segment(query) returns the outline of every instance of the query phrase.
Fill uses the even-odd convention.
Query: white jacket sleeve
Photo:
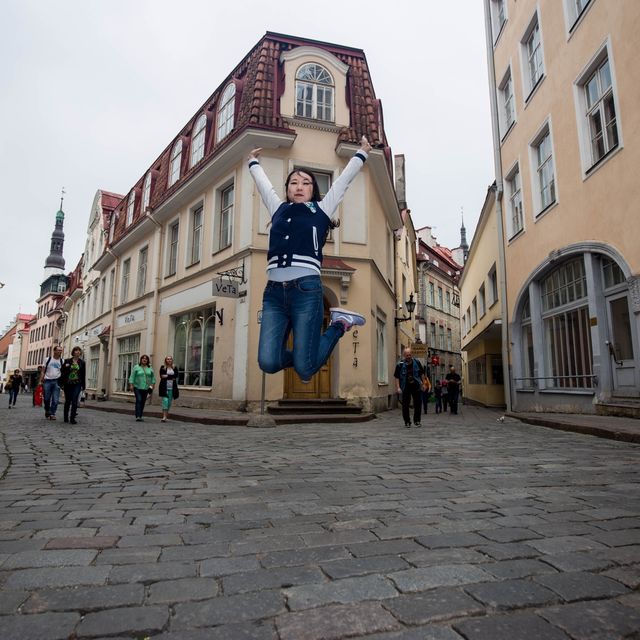
[[[250,173],[260,194],[262,200],[271,217],[282,203],[282,201],[274,189],[268,177],[260,165],[258,161],[252,160],[249,165]]]
[[[318,203],[321,209],[326,213],[329,218],[333,218],[336,211],[339,205],[343,199],[349,186],[364,165],[367,155],[364,151],[359,150],[352,158],[338,178],[333,184],[331,188],[322,201]]]

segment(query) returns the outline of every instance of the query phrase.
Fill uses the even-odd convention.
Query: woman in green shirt
[[[143,421],[142,416],[144,408],[148,395],[153,389],[156,382],[154,371],[150,365],[150,361],[148,355],[142,355],[138,364],[133,367],[129,379],[129,389],[133,391],[135,395],[135,413],[136,421]]]

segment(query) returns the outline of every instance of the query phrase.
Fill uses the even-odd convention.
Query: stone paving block
[[[395,572],[411,568],[411,565],[403,559],[394,555],[388,556],[372,556],[361,558],[355,558],[341,559],[336,561],[321,563],[321,569],[334,580],[349,577],[374,573],[383,573]]]
[[[557,571],[550,565],[538,560],[530,559],[518,559],[516,560],[508,560],[495,563],[490,563],[484,564],[482,568],[496,577],[496,578],[507,579],[521,578],[540,574],[553,573]]]
[[[373,528],[369,529],[381,540],[389,540],[405,538],[415,538],[418,536],[426,536],[438,534],[438,529],[432,524],[397,524],[389,526]]]
[[[640,544],[640,529],[624,529],[598,533],[591,536],[592,539],[611,547],[619,547]]]
[[[631,517],[627,518],[621,518],[610,520],[598,521],[597,526],[601,529],[607,530],[630,529],[640,529],[640,517]]]
[[[348,578],[321,584],[308,584],[285,589],[284,593],[287,598],[287,604],[292,611],[332,604],[348,604],[371,600],[381,600],[394,597],[399,594],[392,583],[380,575],[371,575],[362,577]]]
[[[44,589],[33,593],[29,599],[23,606],[21,610],[27,613],[37,613],[49,611],[70,611],[75,610],[85,612],[107,608],[142,605],[145,595],[144,586],[139,584],[122,585],[91,587],[86,586],[57,589]]]
[[[454,623],[453,628],[462,634],[466,640],[572,640],[568,635],[545,620],[534,614],[526,613],[518,613],[516,614],[474,618]],[[582,636],[581,640],[587,637]]]
[[[0,592],[0,615],[14,614],[19,606],[29,598],[29,592],[20,590],[11,591],[4,589]]]
[[[411,553],[401,554],[404,559],[417,567],[428,566],[440,564],[477,564],[491,562],[491,558],[473,549],[468,548],[458,547],[459,548],[425,549]]]
[[[197,566],[193,563],[152,563],[114,566],[109,574],[108,579],[110,584],[138,582],[149,583],[164,580],[171,580],[190,577],[195,577],[197,573]]]
[[[501,543],[520,542],[525,541],[532,546],[534,546],[531,541],[541,537],[541,535],[530,529],[519,527],[511,527],[513,528],[490,529],[485,529],[480,532],[481,536],[492,541]]]
[[[565,553],[540,556],[540,561],[546,563],[559,570],[568,572],[581,571],[599,571],[605,569],[614,565],[614,561],[603,557],[596,551],[586,552]]]
[[[15,571],[9,575],[5,584],[6,588],[12,589],[29,588],[59,587],[81,585],[92,585],[105,584],[112,567],[107,565],[99,567],[82,567],[84,566],[29,569]]]
[[[219,587],[216,580],[204,578],[188,578],[174,580],[157,582],[149,586],[148,602],[156,604],[161,603],[170,603],[203,600],[212,598],[217,596],[219,592]]]
[[[285,611],[285,607],[283,595],[277,591],[268,590],[254,593],[229,596],[220,596],[215,599],[192,603],[177,604],[174,608],[175,614],[171,622],[171,631],[196,628],[261,620],[275,616]]]
[[[411,539],[399,539],[395,540],[375,541],[356,544],[347,544],[347,550],[356,557],[364,557],[380,555],[390,555],[395,554],[400,555],[423,550],[422,546]]]
[[[0,542],[0,553],[5,554],[11,554],[26,551],[42,549],[46,543],[46,540],[44,540],[33,538],[28,539],[6,540]]]
[[[607,560],[609,560],[621,565],[640,563],[640,545],[634,545],[630,546],[613,548],[607,548],[596,552],[597,556]]]
[[[378,603],[364,603],[356,605],[335,605],[312,610],[288,613],[276,617],[276,626],[281,640],[299,640],[303,638],[307,640],[338,640],[344,637],[370,634],[375,632],[390,630],[400,627],[398,621]]]
[[[528,580],[502,580],[498,582],[465,586],[465,591],[476,599],[495,609],[511,609],[547,605],[558,602],[559,598],[554,592]]]
[[[266,553],[274,551],[279,551],[296,548],[303,548],[307,546],[300,535],[291,535],[255,540],[245,540],[238,542],[231,542],[230,549],[231,554],[240,556],[255,553]],[[308,534],[311,535],[320,535],[324,536],[326,534]],[[319,542],[316,546],[323,546]],[[330,541],[326,544],[333,544]]]
[[[254,623],[226,624],[210,628],[189,631],[183,630],[165,633],[153,637],[153,640],[278,640],[274,624],[268,621]]]
[[[421,591],[438,587],[459,585],[496,580],[492,575],[473,565],[458,564],[460,565],[446,565],[434,566],[412,569],[388,574],[401,592]]]
[[[256,571],[228,575],[222,578],[224,592],[229,595],[273,588],[284,588],[296,585],[325,582],[326,578],[318,567],[283,567],[267,570],[263,569]]]
[[[5,640],[69,640],[80,618],[78,613],[44,613],[33,615],[16,615],[0,617],[0,639]]]
[[[503,560],[523,558],[534,558],[538,556],[540,552],[528,544],[520,543],[506,543],[502,544],[487,544],[477,547],[478,551],[496,560]]]
[[[425,536],[421,536],[416,539],[418,543],[430,549],[465,547],[471,547],[487,543],[485,538],[473,532],[459,532],[461,533],[438,534]]]
[[[548,608],[540,611],[540,615],[556,626],[563,630],[573,638],[584,640],[590,639],[609,640],[620,638],[636,638],[640,627],[640,612],[613,601],[589,601]]]
[[[275,551],[264,554],[260,560],[261,565],[266,568],[270,568],[282,566],[294,566],[314,564],[342,559],[348,559],[352,557],[346,547],[340,546],[327,546],[325,547],[313,547],[305,549],[292,549],[280,551]]]
[[[246,556],[222,558],[215,558],[204,560],[200,563],[200,575],[204,577],[219,577],[237,573],[244,573],[254,571],[260,569],[260,563],[256,556]]]
[[[543,554],[551,555],[570,552],[602,549],[606,548],[604,545],[586,536],[559,536],[561,537],[548,538],[537,540],[532,540],[527,543]]]
[[[137,548],[131,547],[129,548],[111,548],[103,550],[99,553],[95,560],[96,565],[108,564],[109,565],[141,564],[154,562],[158,560],[162,551],[161,547],[151,547]]]
[[[457,588],[437,588],[422,593],[406,595],[402,595],[392,600],[386,601],[382,604],[397,618],[402,622],[412,626],[459,617],[477,615],[484,612],[484,606]]]
[[[2,570],[48,567],[57,567],[73,565],[79,565],[86,566],[90,564],[97,555],[97,551],[93,550],[44,550],[40,551],[24,551],[10,556],[2,565]]]
[[[181,545],[183,542],[180,536],[175,534],[162,534],[158,535],[150,534],[145,535],[135,536],[125,536],[121,537],[117,545],[120,548],[154,546],[172,546]]]
[[[87,614],[81,622],[78,628],[78,636],[83,637],[93,637],[114,635],[120,633],[130,635],[148,635],[162,630],[169,621],[169,609],[165,606],[146,606],[144,607],[130,607],[111,609]]]
[[[601,575],[583,572],[574,572],[550,575],[536,576],[535,581],[556,592],[567,602],[587,599],[610,598],[625,594],[630,591],[621,583]]]
[[[92,537],[95,536],[97,532],[97,528],[91,527],[80,527],[76,526],[70,530],[69,528],[49,529],[37,531],[33,537],[37,539],[40,538],[45,538],[50,539],[71,537],[76,538]]]
[[[463,640],[462,637],[448,626],[432,625],[428,625],[396,632],[384,632],[366,636],[366,640]]]
[[[629,565],[629,566],[613,568],[603,572],[601,575],[603,575],[619,582],[632,589],[638,589],[640,586],[640,565]]]
[[[163,547],[160,557],[160,562],[200,560],[224,556],[228,555],[229,548],[227,543],[211,543],[213,544],[193,545],[184,545],[168,547]]]
[[[310,547],[319,546],[354,545],[360,543],[368,542],[377,540],[376,536],[368,530],[364,529],[349,530],[316,534],[300,534],[305,545]]]
[[[118,537],[114,536],[85,536],[81,537],[62,537],[50,539],[45,546],[45,549],[103,549],[113,547],[118,542]]]

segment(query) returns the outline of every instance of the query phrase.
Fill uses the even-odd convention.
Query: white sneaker
[[[360,326],[364,325],[366,321],[364,316],[352,311],[341,308],[330,308],[330,323],[341,322],[345,328],[345,332],[350,330],[354,326]]]

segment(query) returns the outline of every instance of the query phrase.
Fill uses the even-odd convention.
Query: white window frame
[[[191,150],[190,167],[194,166],[204,157],[205,145],[206,123],[206,115],[201,113],[194,126],[191,143]]]
[[[151,184],[152,176],[150,170],[146,175],[143,187],[143,193],[142,200],[141,215],[144,215],[149,207],[151,190]]]
[[[386,323],[384,318],[380,315],[378,315],[376,325],[377,331],[376,335],[377,357],[377,380],[379,385],[387,385],[389,382],[389,374],[387,345],[386,334]]]
[[[483,282],[480,286],[478,293],[478,310],[480,319],[484,317],[486,313],[486,300],[485,285]]]
[[[126,392],[128,388],[128,381],[132,368],[139,362],[140,352],[140,334],[136,334],[120,338],[119,337],[117,342],[118,348],[118,369],[115,376],[116,390],[122,392]]]
[[[189,246],[187,266],[191,266],[200,262],[202,251],[202,244],[204,217],[204,202],[201,202],[191,208],[189,216]]]
[[[516,123],[516,102],[515,100],[513,76],[510,64],[498,87],[499,117],[499,126],[501,139],[505,138],[507,134]]]
[[[522,194],[522,175],[519,168],[518,161],[509,172],[505,178],[506,193],[508,201],[507,233],[509,241],[524,230],[524,206]]]
[[[563,0],[564,9],[568,35],[571,35],[582,20],[587,12],[595,2],[595,0]]]
[[[553,145],[551,122],[547,119],[529,144],[530,167],[531,167],[532,198],[534,206],[534,215],[536,219],[555,205],[558,201],[558,187],[555,166],[555,155]],[[547,140],[550,153],[548,156],[543,156],[543,146]],[[551,191],[548,201],[543,198],[543,192],[548,189]],[[551,181],[544,180],[549,173],[549,166],[551,170]]]
[[[131,260],[132,259],[128,258],[122,262],[122,267],[121,282],[120,303],[122,304],[126,303],[128,300]]]
[[[168,187],[170,187],[176,183],[180,179],[181,161],[183,142],[180,138],[179,140],[177,140],[172,149],[170,158],[168,182]]]
[[[215,219],[213,245],[215,251],[220,251],[232,245],[233,241],[234,214],[235,202],[235,182],[231,181],[226,183],[217,190],[216,198],[218,214]],[[232,192],[232,197],[231,202],[225,202],[225,195]]]
[[[296,72],[295,81],[295,116],[307,119],[320,120],[326,122],[335,122],[335,81],[332,75],[326,67],[316,62],[309,62],[301,65]],[[326,100],[327,95],[330,99],[328,104]],[[312,75],[307,76],[308,70]],[[301,97],[301,89],[304,94]]]
[[[508,18],[507,11],[507,5],[506,0],[490,0],[491,26],[492,26],[493,42],[495,44],[503,30]]]
[[[142,297],[146,291],[147,267],[149,248],[147,244],[146,246],[140,249],[138,257],[138,266],[136,290],[136,297]]]
[[[133,218],[135,207],[135,191],[132,191],[130,194],[127,205],[126,224],[127,227],[131,225]]]
[[[233,130],[234,124],[236,87],[232,81],[225,89],[221,97],[217,114],[216,139],[219,143],[223,139]]]
[[[525,97],[524,100],[526,104],[529,101],[541,83],[545,76],[544,50],[542,32],[538,12],[536,9],[520,41],[521,61],[521,67]],[[538,41],[536,47],[532,49],[532,45],[535,39],[536,33]],[[531,65],[535,61],[535,70]],[[539,72],[535,77],[533,71]]]
[[[574,93],[583,175],[584,180],[595,168],[600,166],[616,153],[623,147],[622,135],[616,78],[613,60],[611,53],[611,44],[608,39],[600,48],[580,73],[574,83]],[[596,158],[593,153],[591,122],[591,116],[598,111],[603,122],[606,122],[604,102],[606,98],[612,98],[615,115],[615,127],[617,138],[617,144],[612,146],[604,134],[605,150],[604,154]],[[589,109],[587,95],[587,85],[590,79],[601,70],[606,61],[608,63],[611,85],[595,104]]]
[[[176,219],[168,224],[167,231],[167,262],[166,264],[167,272],[166,276],[169,277],[175,275],[177,271],[179,247],[180,223],[179,219]]]

